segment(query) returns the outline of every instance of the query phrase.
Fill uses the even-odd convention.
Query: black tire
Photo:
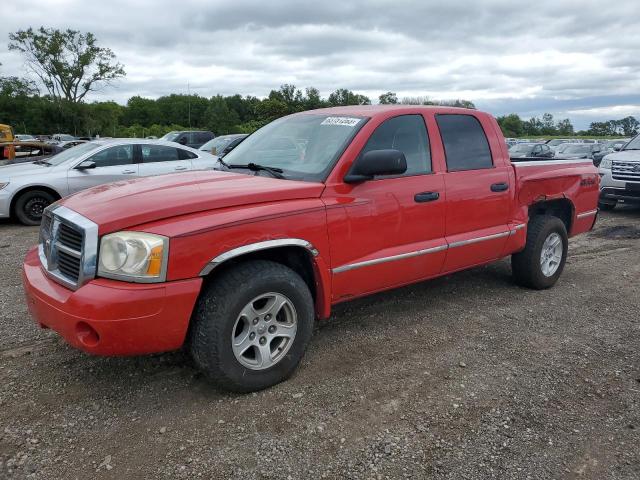
[[[612,211],[617,205],[617,201],[614,201],[614,203],[607,203],[599,202],[598,204],[598,208],[603,211]]]
[[[39,225],[41,221],[43,211],[47,206],[56,201],[56,198],[49,192],[41,190],[31,190],[24,193],[20,194],[15,203],[15,207],[14,211],[17,218],[23,225],[34,226]]]
[[[551,287],[555,284],[562,273],[566,260],[568,248],[568,237],[565,225],[559,218],[547,215],[540,215],[532,218],[529,222],[527,230],[527,242],[524,250],[513,255],[511,260],[513,276],[516,283],[522,286],[534,289],[546,289]],[[554,233],[558,234],[562,242],[562,250],[561,259],[554,274],[549,276],[544,274],[541,264],[541,256],[544,243]]]
[[[196,365],[220,388],[231,391],[244,393],[265,389],[283,381],[290,377],[300,362],[313,333],[314,316],[314,305],[312,296],[306,283],[296,272],[281,264],[264,260],[257,260],[244,263],[231,267],[205,286],[199,298],[193,315],[188,347]],[[232,340],[234,333],[234,327],[242,309],[257,297],[272,292],[286,296],[294,306],[297,317],[297,330],[290,347],[275,365],[263,370],[253,370],[240,363],[232,348]]]

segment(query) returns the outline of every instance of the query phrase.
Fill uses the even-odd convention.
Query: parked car
[[[22,141],[37,141],[37,140],[33,135],[23,134],[17,134],[14,136],[15,140]]]
[[[591,162],[524,161],[512,166],[497,121],[485,112],[448,107],[349,106],[305,112],[280,118],[252,134],[223,159],[226,170],[140,179],[86,190],[48,207],[41,228],[41,244],[26,255],[23,275],[29,308],[37,322],[58,332],[73,346],[98,355],[130,355],[175,350],[186,344],[198,367],[222,388],[243,392],[264,389],[289,377],[300,361],[313,332],[314,318],[326,319],[335,303],[481,265],[512,255],[512,267],[516,283],[535,289],[551,288],[560,277],[567,255],[568,237],[589,231],[596,222],[599,174]],[[280,155],[289,144],[302,149],[299,155]]]
[[[596,143],[581,143],[579,144],[564,144],[561,149],[559,148],[554,157],[557,159],[589,159],[593,160],[594,153],[600,152],[603,148],[602,144]]]
[[[50,141],[53,142],[60,142],[73,141],[77,138],[73,136],[68,134],[63,134],[57,133],[59,134],[53,134],[51,137]]]
[[[140,139],[120,139],[87,142],[65,150],[52,157],[34,162],[0,167],[0,218],[6,218],[13,215],[25,225],[36,225],[40,223],[42,213],[47,206],[60,198],[96,185],[138,177],[156,175],[165,173],[215,168],[218,159],[207,153],[168,142],[152,141]]]
[[[211,131],[172,131],[161,137],[161,140],[179,143],[179,144],[184,145],[197,149],[216,136]]]
[[[223,157],[227,154],[243,141],[248,135],[246,134],[231,134],[219,136],[207,142],[200,147],[199,150],[205,151],[217,156]]]
[[[640,204],[640,134],[624,145],[621,150],[606,154],[599,165],[599,171],[601,178],[599,207],[603,210],[613,210],[619,202],[634,204]]]
[[[546,158],[550,158],[554,156],[553,152],[549,146],[545,144],[535,143],[520,143],[513,146],[509,149],[509,154],[511,158],[533,157]]]

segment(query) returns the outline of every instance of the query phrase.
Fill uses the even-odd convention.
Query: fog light
[[[79,341],[84,345],[90,347],[96,346],[98,343],[100,338],[98,332],[92,327],[88,324],[84,322],[79,322],[76,326],[76,335]]]

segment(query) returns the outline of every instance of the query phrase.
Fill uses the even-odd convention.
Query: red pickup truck
[[[89,353],[101,355],[134,355],[188,348],[198,366],[221,387],[237,391],[252,391],[272,386],[290,376],[298,364],[311,337],[314,319],[328,318],[333,304],[510,257],[516,283],[539,290],[553,286],[564,268],[569,237],[591,230],[596,220],[599,185],[598,171],[589,160],[525,161],[512,164],[498,124],[489,114],[467,109],[413,106],[352,106],[304,112],[278,119],[250,136],[220,162],[220,171],[184,173],[137,179],[99,186],[54,203],[44,213],[39,246],[28,253],[22,272],[30,311],[40,325],[58,331],[69,343]]]

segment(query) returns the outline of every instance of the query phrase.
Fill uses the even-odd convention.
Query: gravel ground
[[[556,288],[543,292],[520,289],[511,283],[508,261],[340,305],[330,320],[320,324],[302,366],[290,381],[254,395],[229,395],[214,390],[180,353],[133,358],[95,358],[70,348],[52,332],[38,329],[27,316],[18,269],[28,247],[37,241],[37,230],[5,222],[0,225],[0,478],[219,478],[268,479],[331,478],[545,479],[549,478],[640,479],[640,252],[640,208],[621,208],[601,214],[596,230],[572,240],[565,272]]]

